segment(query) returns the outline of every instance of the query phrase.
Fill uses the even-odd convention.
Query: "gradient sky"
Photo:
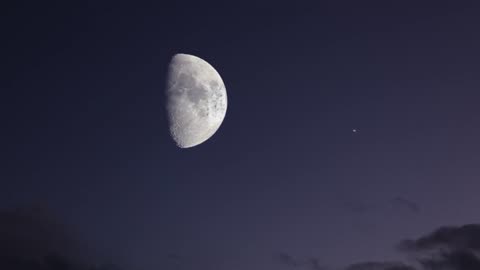
[[[314,6],[265,4],[229,3],[219,4],[153,1],[148,3],[122,1],[106,4],[89,1],[53,5],[32,1],[28,4],[1,8],[2,39],[2,151],[0,208],[9,208],[27,204],[49,208],[94,249],[120,263],[141,270],[161,269],[268,270],[289,268],[278,262],[275,255],[284,252],[301,259],[316,257],[324,265],[340,266],[359,261],[397,258],[393,245],[405,238],[419,236],[440,226],[480,222],[479,144],[480,90],[480,8],[471,4],[409,4],[397,1],[320,1]],[[199,56],[214,66],[225,81],[229,102],[226,118],[217,133],[205,143],[190,149],[178,149],[169,135],[164,106],[164,89],[168,62],[176,52]]]

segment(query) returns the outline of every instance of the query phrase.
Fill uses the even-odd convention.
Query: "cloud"
[[[320,264],[319,260],[316,258],[310,258],[308,261],[308,263],[311,269],[314,270],[326,270],[326,267]]]
[[[301,265],[300,261],[296,259],[292,256],[286,253],[280,252],[282,253],[280,253],[276,255],[276,259],[281,263],[287,266],[296,267],[297,267]]]
[[[310,258],[302,260],[293,257],[293,256],[286,253],[279,253],[276,257],[279,262],[286,266],[291,267],[300,267],[304,269],[319,270],[326,270],[327,268],[320,263],[319,259],[315,258]]]
[[[343,204],[343,208],[347,211],[351,213],[358,214],[363,214],[367,212],[372,210],[374,207],[370,205],[368,205],[362,202],[347,202]]]
[[[346,268],[346,270],[444,270],[480,270],[480,224],[469,224],[457,227],[442,227],[424,236],[414,239],[409,239],[401,241],[397,246],[400,251],[408,255],[412,259],[416,266],[400,263],[369,262],[351,265]]]
[[[0,211],[0,253],[4,256],[9,256],[24,257],[34,259],[41,258],[50,254],[61,254],[67,257],[77,257],[75,246],[75,242],[69,234],[64,226],[57,221],[46,211],[38,208],[34,209],[21,209]]]
[[[427,235],[413,240],[404,240],[398,246],[399,250],[403,251],[412,255],[417,258],[423,269],[430,270],[476,270],[480,269],[480,224],[469,224],[458,227],[442,227]]]
[[[472,252],[467,250],[456,250],[451,252],[442,252],[435,257],[429,258],[420,259],[420,263],[425,270],[476,270],[480,269],[480,260],[478,256]]]
[[[442,227],[427,235],[414,240],[404,240],[398,246],[400,250],[408,252],[413,252],[428,251],[438,249],[461,250],[465,249],[475,251],[480,251],[480,224],[469,224],[458,227]]]
[[[413,213],[419,213],[420,211],[420,206],[416,203],[403,197],[394,197],[391,202],[394,207],[397,207],[405,209]]]
[[[357,263],[349,266],[344,270],[416,270],[413,267],[400,262],[361,262],[363,263]]]
[[[342,270],[480,270],[480,224],[469,224],[461,226],[455,227],[454,226],[438,228],[432,232],[414,239],[408,239],[401,241],[397,245],[398,250],[407,256],[408,260],[396,262],[382,261],[370,261],[355,263],[342,268]],[[286,253],[280,253],[277,257],[284,265],[292,267],[301,267],[305,269],[320,270],[324,270],[331,269],[320,265],[319,261],[315,258],[311,258],[307,260],[300,260]]]
[[[0,210],[0,269],[19,270],[29,269],[30,270],[53,270],[57,269],[68,270],[72,269],[79,270],[97,270],[118,269],[118,267],[111,265],[98,266],[97,262],[94,261],[87,250],[74,238],[72,233],[48,211],[38,208],[23,208],[12,210]]]
[[[419,204],[411,200],[401,196],[396,196],[386,201],[376,202],[377,203],[370,202],[370,203],[359,201],[354,202],[352,201],[343,203],[342,207],[346,211],[355,214],[378,213],[382,213],[385,211],[399,211],[413,213],[417,214],[421,212],[421,208]]]

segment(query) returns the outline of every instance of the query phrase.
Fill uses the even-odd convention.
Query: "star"
[[[356,129],[352,129],[353,134],[354,133],[357,133],[358,130]]]

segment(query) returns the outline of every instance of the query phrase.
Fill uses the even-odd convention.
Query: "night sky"
[[[441,227],[480,223],[480,165],[480,52],[480,6],[452,1],[430,5],[405,1],[321,1],[311,6],[275,1],[256,4],[233,0],[220,3],[173,1],[66,2],[61,4],[32,1],[1,8],[1,133],[0,211],[22,208],[41,208],[64,225],[85,248],[82,252],[129,269],[215,270],[342,269],[352,264],[368,261],[407,261],[397,243],[425,236]],[[228,93],[228,109],[224,122],[214,136],[201,145],[186,149],[178,148],[169,135],[165,109],[165,84],[169,60],[177,53],[193,54],[208,61],[222,76]],[[380,268],[357,267],[352,269],[394,269],[382,262]],[[450,227],[463,233],[471,227]],[[414,249],[409,241],[402,249]]]

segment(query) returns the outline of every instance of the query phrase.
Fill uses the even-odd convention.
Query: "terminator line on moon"
[[[225,86],[219,74],[209,63],[198,57],[186,54],[176,54],[172,59],[169,65],[167,79],[166,95],[167,99],[166,107],[168,116],[170,133],[177,146],[183,148],[188,148],[201,144],[210,138],[218,129],[223,121],[227,108],[227,98]]]

